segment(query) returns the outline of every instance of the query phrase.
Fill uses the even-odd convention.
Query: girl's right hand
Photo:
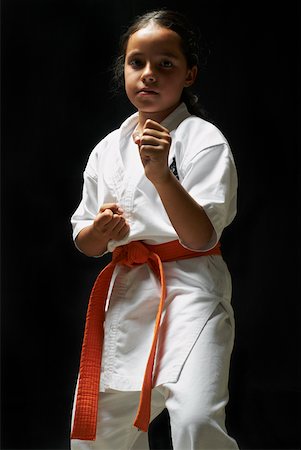
[[[93,226],[94,230],[99,236],[100,239],[113,240],[119,241],[126,237],[130,229],[129,225],[123,215],[124,211],[120,208],[118,204],[114,203],[107,203],[102,205],[97,215],[94,220]]]

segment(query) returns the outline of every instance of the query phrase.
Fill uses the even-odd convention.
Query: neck
[[[144,125],[147,119],[150,119],[159,123],[160,123],[170,114],[178,107],[178,103],[177,105],[160,112],[151,112],[139,111],[138,123],[137,130],[142,131],[144,127]]]

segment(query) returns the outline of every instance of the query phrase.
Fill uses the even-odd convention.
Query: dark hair
[[[187,61],[188,67],[191,68],[196,65],[199,70],[205,53],[205,48],[200,46],[200,40],[201,36],[199,30],[192,25],[185,16],[178,12],[165,9],[161,9],[148,12],[141,16],[136,17],[133,23],[121,37],[119,48],[119,53],[113,66],[113,74],[114,92],[119,92],[120,88],[124,86],[124,67],[126,50],[129,39],[135,32],[147,26],[150,22],[154,22],[160,26],[175,31],[181,37],[182,45],[182,49]],[[192,92],[191,87],[183,89],[181,100],[186,104],[187,108],[191,114],[203,117],[207,115],[198,102],[198,96]]]

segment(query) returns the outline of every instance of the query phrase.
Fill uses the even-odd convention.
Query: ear
[[[188,87],[192,85],[195,81],[197,74],[198,71],[197,66],[193,66],[193,67],[187,70],[187,75],[185,80],[184,87]]]

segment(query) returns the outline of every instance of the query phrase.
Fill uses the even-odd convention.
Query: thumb
[[[138,131],[137,131],[133,133],[133,139],[135,143],[135,144],[140,145],[140,135]]]
[[[122,208],[116,203],[105,203],[100,207],[99,212],[101,213],[108,209],[112,211],[113,213],[117,213],[122,214],[124,212]]]

